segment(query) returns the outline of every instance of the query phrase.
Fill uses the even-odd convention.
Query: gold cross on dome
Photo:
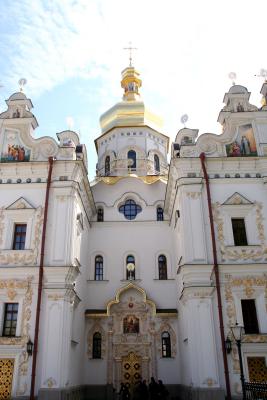
[[[132,42],[129,42],[129,47],[123,49],[125,50],[129,50],[129,66],[132,67],[132,52],[133,50],[137,50],[137,48],[133,47],[132,46]]]

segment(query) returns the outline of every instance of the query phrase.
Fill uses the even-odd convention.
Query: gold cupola
[[[130,127],[147,126],[160,132],[162,131],[163,122],[161,118],[154,114],[146,108],[144,103],[141,98],[140,93],[140,89],[142,85],[139,72],[131,64],[122,71],[122,75],[121,86],[124,91],[122,101],[116,104],[104,113],[100,118],[100,123],[102,135],[117,127]]]
[[[142,82],[140,78],[139,79],[140,74],[133,66],[129,66],[122,71],[122,77],[121,86],[124,90],[123,100],[128,101],[130,101],[139,100],[140,94],[139,95],[139,90],[142,85]]]

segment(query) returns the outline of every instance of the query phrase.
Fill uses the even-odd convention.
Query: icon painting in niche
[[[137,318],[133,315],[127,315],[123,320],[123,332],[126,333],[139,333],[139,319]]]
[[[229,157],[238,157],[257,156],[257,151],[255,139],[252,126],[251,124],[247,124],[238,127],[238,134],[235,140],[235,141],[230,144],[226,145],[226,150],[228,158]]]
[[[7,132],[4,139],[3,144],[2,151],[0,157],[0,161],[3,162],[27,162],[30,160],[30,156],[31,152],[21,141],[18,133],[11,132]]]

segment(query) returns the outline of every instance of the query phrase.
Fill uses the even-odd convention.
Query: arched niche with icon
[[[240,157],[257,156],[257,150],[256,143],[252,126],[251,124],[246,124],[238,127],[238,130],[237,135],[234,141],[229,144],[226,145],[226,152],[228,157]]]
[[[4,163],[5,162],[25,162],[30,161],[31,153],[30,149],[27,147],[25,145],[22,141],[18,132],[12,131],[6,130],[8,131],[5,131],[1,148],[0,157],[0,161]]]
[[[129,334],[130,333],[139,333],[139,318],[138,318],[134,315],[127,315],[123,320],[123,333]]]

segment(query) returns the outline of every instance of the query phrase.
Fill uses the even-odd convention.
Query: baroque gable
[[[8,206],[7,205],[6,210],[10,210],[27,209],[35,209],[35,207],[27,201],[24,197],[21,197],[14,202]]]
[[[222,205],[252,205],[253,203],[249,200],[237,192],[236,192],[226,200]]]

